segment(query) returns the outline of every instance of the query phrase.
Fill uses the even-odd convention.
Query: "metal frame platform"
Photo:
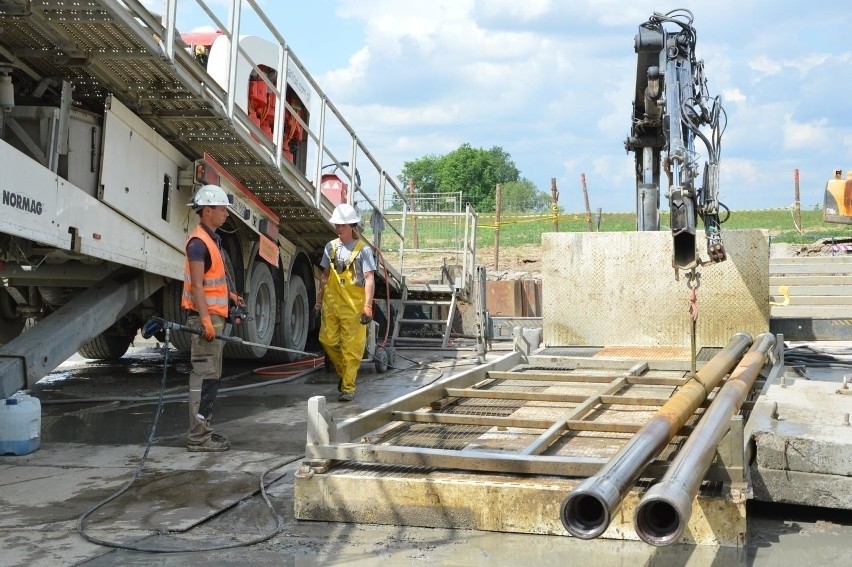
[[[567,534],[559,522],[558,503],[581,478],[595,474],[686,379],[690,364],[683,348],[641,348],[627,349],[574,348],[570,349],[541,349],[528,356],[513,352],[473,369],[448,378],[336,425],[326,411],[324,397],[312,398],[309,403],[309,426],[305,465],[296,482],[296,518],[304,519],[372,522],[541,533]],[[749,495],[743,415],[736,415],[694,508],[699,511],[683,538],[691,543],[739,545],[745,533],[745,500]],[[645,487],[660,476],[700,417],[698,412],[645,472],[644,478],[625,501],[623,512],[602,537],[636,539],[630,510]],[[784,362],[777,362],[763,373],[779,373]],[[703,349],[701,360],[708,360],[714,349]],[[517,523],[493,519],[509,514]],[[463,503],[476,503],[477,514]],[[513,510],[504,509],[509,501],[515,502]],[[480,499],[493,504],[482,507]]]

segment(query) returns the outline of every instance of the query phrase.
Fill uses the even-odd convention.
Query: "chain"
[[[691,372],[693,377],[697,377],[697,340],[696,335],[698,315],[699,313],[698,307],[697,290],[700,284],[700,274],[693,268],[687,275],[687,285],[689,289],[689,301],[688,310],[691,321]]]

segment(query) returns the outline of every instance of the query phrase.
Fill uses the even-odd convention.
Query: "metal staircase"
[[[394,323],[392,339],[392,344],[398,345],[411,344],[440,344],[441,348],[447,348],[449,344],[453,321],[456,313],[459,294],[459,290],[451,284],[446,284],[434,287],[415,284],[411,286],[404,283],[400,303],[400,309]],[[428,307],[430,312],[430,318],[405,318],[406,307]],[[401,337],[400,332],[402,325],[422,325],[421,336],[417,336],[417,330],[410,336]],[[447,307],[447,314],[446,318],[434,315],[443,307]],[[444,329],[439,333],[435,333],[428,327],[439,327]],[[433,295],[432,298],[418,298],[416,297]]]
[[[406,239],[399,244],[405,249],[400,254],[400,271],[405,265],[407,274],[427,272],[434,273],[436,264],[443,263],[440,281],[417,282],[409,275],[404,276],[400,288],[397,315],[394,322],[391,344],[434,346],[442,348],[449,348],[459,302],[471,302],[474,280],[473,273],[476,260],[476,238],[478,217],[470,205],[461,205],[461,195],[436,199],[431,207],[427,200],[418,195],[418,209],[406,212],[401,225],[407,228]],[[411,308],[423,310],[425,316],[416,318],[405,313]],[[445,210],[450,199],[456,199],[449,206],[450,210]]]

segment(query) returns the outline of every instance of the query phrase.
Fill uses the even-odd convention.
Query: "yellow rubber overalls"
[[[339,273],[335,266],[337,247],[342,245],[338,239],[332,244],[330,258],[330,272],[323,297],[319,340],[341,379],[341,393],[354,394],[356,376],[365,350],[367,327],[359,322],[365,300],[365,288],[356,284],[356,271],[354,263],[363,247],[362,240],[357,243],[347,263]]]

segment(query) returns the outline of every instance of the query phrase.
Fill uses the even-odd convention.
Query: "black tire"
[[[373,357],[374,361],[374,365],[377,373],[381,374],[387,372],[388,368],[388,354],[384,347],[378,346],[375,349]]]
[[[394,347],[386,347],[385,350],[387,354],[388,359],[387,364],[389,368],[396,368],[397,361],[396,352]]]
[[[26,318],[16,315],[16,307],[15,302],[10,294],[5,290],[0,287],[0,345],[5,344],[14,339],[23,332]]]
[[[168,284],[163,290],[163,318],[169,321],[177,323],[186,327],[187,321],[187,315],[185,310],[181,308],[181,301],[183,286],[183,282],[173,281]],[[191,347],[191,334],[180,331],[170,331],[170,345],[181,351],[189,352]]]
[[[246,306],[248,313],[248,320],[239,325],[233,325],[232,334],[248,342],[259,344],[263,346],[236,345],[229,343],[225,345],[225,356],[234,358],[253,359],[258,359],[264,356],[268,350],[266,347],[271,344],[276,327],[277,315],[277,293],[272,274],[267,263],[258,261],[253,264],[249,283],[250,289],[245,290]]]
[[[84,358],[100,360],[116,360],[121,358],[127,351],[135,336],[126,336],[110,334],[106,332],[100,334],[96,338],[82,346],[78,352]]]
[[[310,302],[306,286],[301,276],[292,275],[288,287],[286,296],[281,303],[281,317],[278,325],[276,325],[272,345],[289,349],[303,351],[306,347],[310,321]],[[305,356],[297,353],[268,350],[264,359],[271,362],[292,362],[300,359]]]

